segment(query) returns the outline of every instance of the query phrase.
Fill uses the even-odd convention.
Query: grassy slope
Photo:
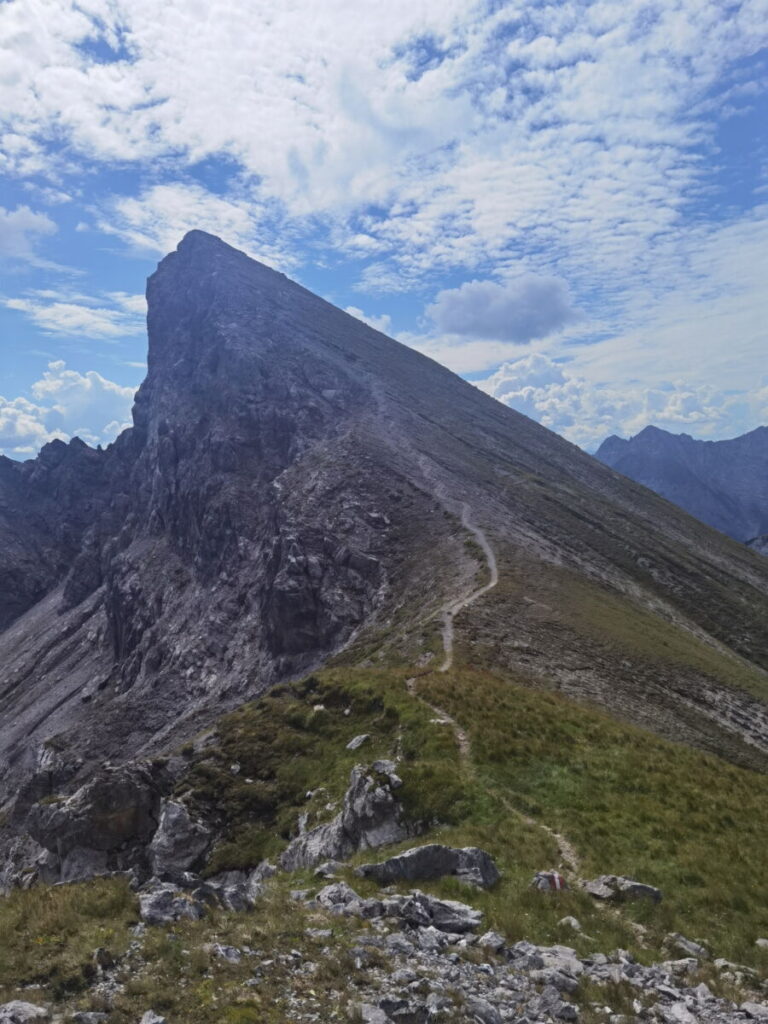
[[[662,938],[671,929],[708,942],[715,953],[768,971],[768,954],[754,946],[754,938],[768,934],[768,882],[761,871],[767,842],[768,779],[693,750],[664,741],[557,696],[520,687],[511,679],[460,666],[451,673],[421,675],[418,694],[449,711],[470,735],[471,757],[459,759],[452,727],[434,722],[434,713],[405,689],[406,671],[336,668],[275,692],[223,719],[212,742],[193,756],[183,788],[191,800],[229,821],[229,834],[217,852],[217,867],[249,865],[282,848],[301,811],[310,810],[315,820],[331,814],[326,804],[341,797],[352,764],[377,756],[400,754],[404,801],[411,815],[429,821],[428,837],[455,844],[484,846],[496,857],[504,877],[493,892],[468,896],[508,938],[574,944],[583,952],[627,947],[645,962],[663,957]],[[174,926],[175,940],[163,929],[150,929],[142,943],[141,958],[111,1020],[128,1023],[150,1005],[172,1020],[241,1022],[286,1019],[288,960],[257,991],[243,986],[251,967],[217,962],[204,947],[213,940],[289,954],[291,947],[313,950],[301,936],[308,923],[327,928],[329,919],[312,922],[287,897],[287,889],[311,883],[309,874],[279,880],[275,892],[250,915],[215,914],[202,922]],[[121,954],[130,942],[129,924],[137,919],[135,900],[120,882],[95,883],[17,893],[0,904],[0,933],[9,937],[0,950],[0,1000],[24,994],[20,984],[41,984],[28,998],[66,1000],[69,1007],[98,1008],[98,999],[84,991],[93,977],[92,951],[100,945]],[[661,905],[633,904],[614,914],[577,891],[552,899],[528,888],[533,871],[557,865],[557,846],[538,822],[555,827],[570,838],[582,860],[582,876],[622,872],[660,886],[666,895]],[[290,982],[328,1012],[333,991],[344,987],[345,957],[352,925],[333,919],[339,956],[322,962],[317,977]],[[421,886],[441,894],[468,898],[456,882],[447,881]],[[578,916],[589,939],[575,936],[557,923],[566,914]],[[372,739],[357,752],[346,751],[346,742],[363,731]],[[648,931],[641,945],[631,922],[641,922]],[[351,883],[365,893],[373,886],[349,875]],[[324,783],[325,791],[307,800],[306,793]]]

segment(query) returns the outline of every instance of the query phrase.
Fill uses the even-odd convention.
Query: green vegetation
[[[763,872],[768,841],[768,778],[617,722],[600,712],[481,670],[460,666],[448,673],[424,672],[408,687],[412,671],[335,668],[278,689],[226,718],[198,752],[185,751],[191,765],[181,788],[186,799],[228,825],[228,835],[215,854],[211,870],[255,864],[264,854],[275,855],[295,830],[298,813],[311,811],[311,822],[330,817],[342,796],[353,764],[397,755],[408,816],[425,823],[424,840],[484,847],[495,857],[503,878],[491,892],[469,892],[453,879],[420,885],[435,894],[467,900],[485,912],[487,924],[514,940],[573,945],[581,954],[624,947],[645,963],[666,958],[664,935],[675,930],[708,945],[715,954],[768,972],[768,952],[753,945],[757,936],[768,936],[768,878]],[[295,998],[326,1020],[347,1020],[356,994],[349,950],[363,923],[314,911],[290,899],[289,889],[318,885],[309,871],[275,878],[254,912],[237,914],[213,910],[201,921],[151,929],[136,943],[129,928],[138,918],[135,899],[124,883],[115,880],[15,893],[0,905],[0,1000],[31,997],[23,985],[40,985],[33,998],[73,1009],[102,1009],[91,988],[97,973],[96,948],[120,960],[118,978],[125,986],[109,1013],[115,1024],[133,1024],[149,1006],[175,1021],[205,1024],[285,1021]],[[565,835],[578,853],[580,877],[623,873],[662,888],[663,903],[630,902],[617,910],[600,905],[579,889],[553,896],[528,887],[535,871],[559,866],[558,846],[544,825]],[[626,987],[592,990],[587,984],[577,998],[584,1004],[595,998],[621,1012],[630,994]],[[377,891],[375,883],[355,877],[354,865],[377,856],[369,851],[356,856],[345,877],[364,896]],[[259,951],[235,964],[216,956],[211,942]],[[468,734],[470,749],[462,758],[452,723],[440,720],[429,704],[447,711]],[[296,947],[319,966],[309,975],[296,970],[290,955]],[[726,995],[713,967],[704,965],[699,979]],[[255,987],[247,983],[264,957],[274,962]],[[350,738],[368,732],[371,738],[357,752],[345,750]],[[306,927],[334,930],[329,941],[306,936]],[[579,918],[582,935],[558,923],[567,914]]]
[[[27,891],[15,891],[0,903],[0,992],[8,992],[25,985],[44,985],[53,998],[60,999],[83,990],[95,980],[96,966],[93,955],[97,948],[107,949],[111,955],[123,954],[131,938],[127,927],[138,920],[136,901],[126,882],[94,881],[78,885],[55,887],[39,886]]]
[[[430,710],[407,694],[401,675],[387,671],[332,669],[295,684],[277,687],[263,698],[220,720],[214,741],[192,760],[191,769],[180,788],[181,794],[209,818],[220,821],[226,829],[226,839],[213,854],[208,873],[253,866],[264,857],[275,855],[295,832],[299,813],[308,813],[311,826],[332,816],[346,789],[351,769],[356,763],[400,755],[409,766],[401,796],[413,821],[460,821],[467,810],[451,733],[433,728]],[[349,740],[364,733],[371,737],[357,752],[345,749]]]

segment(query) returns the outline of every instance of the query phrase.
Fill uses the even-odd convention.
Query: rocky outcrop
[[[344,797],[342,810],[330,823],[319,826],[293,840],[280,857],[280,866],[288,871],[312,867],[326,860],[345,860],[358,850],[373,849],[402,841],[414,833],[414,827],[405,823],[403,810],[394,793],[403,784],[396,773],[394,764],[389,761],[377,761],[368,769],[357,765],[351,772],[349,787]]]
[[[458,849],[438,844],[428,844],[410,849],[396,856],[379,863],[361,865],[356,870],[357,875],[374,880],[383,885],[399,881],[414,881],[435,879],[447,876],[452,876],[463,882],[482,888],[489,888],[499,880],[500,875],[491,856],[483,850],[473,847]]]
[[[33,805],[26,819],[26,827],[31,837],[54,856],[47,861],[48,872],[54,870],[57,862],[61,881],[71,881],[106,872],[109,867],[126,868],[144,859],[144,852],[158,826],[161,804],[161,789],[156,776],[140,766],[104,768],[93,780],[83,786],[67,799],[52,800]]]
[[[23,1001],[15,1000],[0,1006],[0,1024],[28,1024],[33,1021],[44,1021],[49,1020],[49,1013],[45,1008]]]
[[[202,823],[191,819],[189,812],[183,804],[170,800],[164,800],[161,806],[158,825],[148,848],[150,867],[153,874],[159,877],[173,877],[201,867],[206,855],[210,849],[213,837],[211,831]]]

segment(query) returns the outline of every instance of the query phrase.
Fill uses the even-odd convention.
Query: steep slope
[[[39,584],[10,605],[0,643],[0,743],[3,795],[19,823],[34,800],[80,781],[97,764],[170,749],[227,709],[336,655],[351,664],[374,661],[438,664],[443,611],[454,606],[455,661],[475,661],[604,706],[617,715],[755,767],[765,767],[768,750],[765,698],[768,691],[768,564],[407,347],[394,342],[212,236],[192,231],[148,281],[149,370],[134,404],[134,426],[104,453],[89,453],[87,466],[71,469],[75,484],[98,466],[91,503],[61,516],[77,525],[46,562]],[[36,508],[34,494],[10,488],[0,513],[3,537]],[[487,582],[487,555],[466,523],[482,530],[498,562],[499,584],[460,611],[461,599]],[[46,459],[3,472],[35,478]],[[22,557],[35,561],[34,536]]]
[[[686,434],[675,435],[650,425],[628,441],[612,435],[606,439],[596,453],[596,457],[618,471],[650,488],[704,522],[740,541],[748,541],[768,531],[768,427],[761,427],[737,438],[721,441],[699,441]]]

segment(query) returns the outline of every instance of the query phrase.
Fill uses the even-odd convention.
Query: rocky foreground
[[[213,941],[190,951],[188,936],[172,927],[205,911],[196,894],[152,879],[141,894],[142,920],[133,930],[134,937],[124,956],[115,960],[98,949],[94,955],[95,973],[91,994],[105,1009],[64,1013],[20,999],[0,1007],[0,1023],[9,1024],[38,1021],[93,1023],[115,1020],[109,1009],[126,987],[153,967],[147,960],[147,945],[156,924],[170,925],[182,958],[204,954],[206,977],[215,978],[219,968],[237,973],[239,996],[281,991],[281,1016],[222,1016],[222,1020],[361,1021],[370,1024],[425,1024],[429,1021],[533,1024],[601,1020],[616,1024],[634,1020],[663,1024],[727,1024],[768,1019],[768,1003],[762,1002],[753,971],[722,960],[708,961],[708,952],[679,936],[670,936],[672,946],[697,953],[644,967],[626,950],[580,955],[568,945],[538,946],[522,940],[509,945],[502,934],[484,930],[482,913],[463,901],[438,898],[416,889],[398,894],[390,887],[364,898],[341,879],[314,890],[293,890],[289,897],[304,924],[304,941],[289,950]],[[176,1024],[177,1019],[148,1007],[136,1024]],[[753,994],[737,1002],[714,993],[727,988]],[[578,934],[580,925],[572,918],[567,923]],[[258,895],[253,916],[261,912]]]

